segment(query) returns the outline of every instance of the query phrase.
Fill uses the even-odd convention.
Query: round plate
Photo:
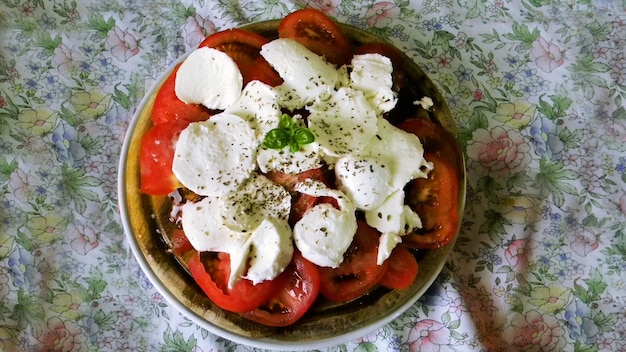
[[[259,348],[300,350],[333,346],[365,335],[390,322],[416,302],[438,276],[452,249],[456,238],[448,245],[437,250],[420,251],[418,258],[420,271],[416,280],[409,288],[401,290],[376,289],[356,301],[344,304],[332,304],[320,298],[306,315],[294,325],[283,328],[266,327],[219,308],[208,299],[169,250],[166,236],[172,225],[169,221],[170,202],[167,197],[152,196],[140,193],[139,160],[139,149],[141,137],[152,125],[150,114],[156,93],[164,79],[171,73],[175,63],[144,97],[126,135],[121,154],[119,178],[119,203],[123,226],[133,252],[143,271],[164,297],[182,313],[207,330],[226,339]],[[436,121],[457,137],[455,123],[446,104],[434,84],[412,60],[404,55],[403,60],[410,82],[407,88],[417,100],[426,95],[434,101],[434,107],[427,113],[421,109],[421,117]],[[279,19],[246,25],[241,28],[261,34],[269,38],[276,38]],[[356,44],[385,41],[383,39],[351,26],[341,25],[347,36]],[[458,154],[457,173],[460,181],[459,185],[458,214],[463,214],[465,194],[465,169],[460,149]],[[455,139],[451,143],[458,145]]]

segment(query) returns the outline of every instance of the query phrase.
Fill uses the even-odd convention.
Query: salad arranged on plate
[[[393,290],[410,287],[419,272],[416,250],[443,247],[453,239],[458,226],[457,201],[459,185],[449,133],[431,120],[415,116],[415,111],[431,109],[431,99],[410,95],[399,51],[385,43],[353,45],[337,24],[318,10],[304,9],[284,17],[278,29],[278,38],[269,38],[237,28],[211,34],[173,70],[156,95],[151,116],[153,125],[141,139],[140,166],[141,192],[172,199],[171,219],[176,229],[168,234],[174,254],[183,261],[192,277],[215,305],[264,325],[287,326],[296,323],[319,299],[346,303],[363,296],[379,285]]]

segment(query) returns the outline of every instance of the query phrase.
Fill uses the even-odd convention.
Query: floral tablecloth
[[[120,223],[116,194],[119,154],[125,132],[144,93],[171,63],[212,32],[250,22],[281,17],[297,8],[317,7],[334,18],[388,38],[418,62],[442,91],[457,121],[468,171],[467,205],[460,238],[443,271],[427,294],[395,321],[366,336],[328,350],[335,351],[626,351],[626,3],[622,0],[467,0],[382,1],[374,0],[248,1],[216,0],[187,1],[91,0],[3,0],[0,4],[0,286],[0,351],[247,351],[252,349],[212,335],[177,312],[146,279],[131,252]]]

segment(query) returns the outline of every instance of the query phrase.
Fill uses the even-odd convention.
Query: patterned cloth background
[[[467,208],[459,240],[444,270],[427,294],[395,321],[369,335],[327,350],[345,351],[626,351],[626,3],[622,0],[463,0],[385,1],[373,0],[265,1],[7,0],[0,1],[0,264],[0,351],[247,351],[252,349],[217,337],[177,313],[142,274],[122,231],[117,206],[117,166],[124,133],[143,94],[172,62],[215,31],[259,20],[280,18],[295,9],[308,6],[321,9],[334,18],[388,38],[418,62],[442,91],[457,121],[468,170]]]

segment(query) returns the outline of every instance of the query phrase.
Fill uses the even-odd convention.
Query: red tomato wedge
[[[353,242],[344,255],[344,260],[338,268],[320,267],[321,282],[320,293],[326,298],[335,302],[345,302],[350,301],[359,297],[366,293],[378,284],[387,270],[388,262],[386,261],[381,265],[377,265],[377,255],[379,239],[379,235],[377,231],[362,221],[359,221],[357,232],[354,237]]]
[[[173,254],[179,257],[183,257],[189,252],[195,250],[182,229],[174,229],[171,233],[170,239],[171,247]]]
[[[338,24],[321,11],[309,8],[296,11],[286,16],[281,22],[278,29],[279,38],[287,38],[296,40],[313,52],[321,56],[325,57],[327,61],[339,66],[350,63],[352,55],[351,43],[348,38],[343,32]]]
[[[241,313],[253,310],[257,308],[271,297],[282,285],[281,280],[277,280],[265,281],[255,285],[250,281],[246,279],[241,279],[234,284],[232,288],[227,287],[230,270],[230,260],[228,254],[202,252],[204,253],[198,253],[190,258],[188,263],[189,271],[196,282],[213,303],[225,310],[237,313]]]
[[[278,171],[269,171],[266,175],[269,179],[280,185],[284,187],[291,193],[295,192],[295,185],[307,179],[311,179],[321,181],[328,184],[328,173],[322,168],[318,168],[316,169],[312,169],[299,173],[295,174],[291,174],[285,173]]]
[[[180,187],[180,183],[172,172],[172,166],[175,149],[175,144],[182,130],[186,128],[189,122],[181,120],[174,120],[156,125],[150,128],[141,139],[139,169],[140,167],[140,191],[147,194],[156,195],[166,195]]]
[[[423,145],[425,152],[437,154],[438,158],[446,159],[453,167],[460,165],[461,161],[461,157],[458,150],[455,137],[447,130],[434,122],[424,118],[412,118],[402,122],[398,127],[408,132],[413,133],[418,136]]]
[[[406,188],[407,195],[412,207],[420,217],[422,221],[423,228],[403,237],[403,243],[409,246],[422,249],[443,247],[451,241],[456,233],[458,222],[457,206],[458,182],[454,169],[448,161],[434,153],[425,153],[424,158],[433,163],[435,168],[429,173],[428,178],[421,178],[413,180]]]
[[[266,174],[269,179],[286,188],[292,194],[292,204],[289,222],[292,225],[299,221],[305,213],[316,205],[322,203],[329,203],[337,206],[336,200],[329,197],[317,197],[296,192],[294,188],[297,183],[309,179],[320,181],[331,187],[333,186],[332,173],[323,168],[309,170],[296,174],[289,174],[281,172],[273,171]]]
[[[292,195],[292,204],[291,211],[289,217],[289,224],[293,226],[301,219],[305,213],[319,203],[319,198],[314,196],[300,193],[295,193],[297,194]]]
[[[297,250],[291,263],[277,279],[284,283],[267,302],[263,303],[260,307],[254,310],[243,314],[244,317],[262,324],[270,326],[279,326],[279,327],[291,325],[300,319],[314,303],[318,296],[320,287],[320,277],[316,266],[302,257],[302,256]]]
[[[193,122],[206,120],[211,116],[211,112],[203,106],[199,104],[187,104],[178,99],[175,92],[175,77],[180,65],[178,65],[163,83],[156,95],[151,114],[151,118],[154,124],[161,124],[169,121],[180,120]]]
[[[279,76],[264,58],[260,54],[261,47],[270,40],[258,34],[241,29],[229,29],[209,35],[199,46],[214,48],[228,54],[236,63],[243,77],[244,85],[253,80],[259,80],[271,86],[276,86],[281,84],[282,80]]]
[[[409,235],[403,237],[403,244],[416,248],[439,248],[446,245],[454,238],[458,226],[459,216],[457,210],[459,186],[459,177],[455,171],[460,162],[458,152],[456,151],[454,139],[444,128],[427,119],[410,119],[401,124],[400,128],[417,135],[423,143],[425,151],[424,158],[428,161],[433,163],[434,167],[427,178],[414,179],[406,188],[406,194],[411,206],[418,214],[422,220],[423,228]]]
[[[408,288],[414,281],[417,276],[419,269],[418,262],[410,251],[404,245],[399,245],[395,247],[387,261],[389,262],[387,270],[380,282],[381,285],[391,289],[401,289]]]

